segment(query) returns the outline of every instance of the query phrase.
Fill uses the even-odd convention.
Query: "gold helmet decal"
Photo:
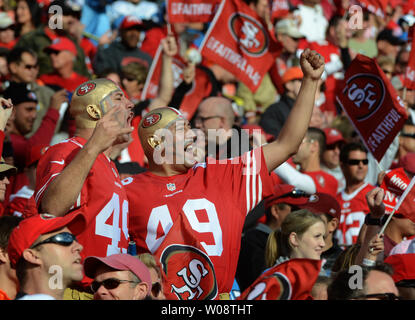
[[[162,141],[161,137],[157,135],[156,131],[162,129],[168,129],[172,125],[178,120],[185,119],[183,115],[179,110],[169,107],[161,107],[153,110],[145,115],[141,121],[139,125],[138,132],[140,139],[142,145],[146,155],[150,155],[154,150]]]
[[[70,113],[75,119],[77,128],[95,128],[97,121],[102,118],[104,114],[108,111],[110,104],[106,100],[110,95],[112,93],[121,89],[112,81],[104,78],[100,79],[96,79],[88,81],[82,84],[74,91],[70,105]]]

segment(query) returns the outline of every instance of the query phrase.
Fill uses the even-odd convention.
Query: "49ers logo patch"
[[[142,125],[143,128],[147,128],[154,125],[160,121],[162,117],[163,116],[159,113],[154,113],[144,118]]]
[[[259,57],[263,55],[267,50],[269,40],[266,31],[263,27],[261,23],[251,17],[239,12],[231,15],[229,19],[229,29],[231,33],[235,40],[240,43],[242,50],[248,55],[254,57]]]
[[[356,74],[347,80],[345,88],[343,90],[343,94],[357,107],[352,110],[353,114],[351,116],[360,122],[366,120],[376,113],[377,111],[383,103],[385,96],[385,86],[381,78],[373,74]]]
[[[90,82],[85,84],[80,87],[79,88],[76,93],[78,96],[82,96],[86,94],[95,89],[96,85],[94,82]]]
[[[181,300],[208,300],[213,299],[217,296],[218,292],[216,277],[212,262],[204,252],[192,246],[173,244],[164,249],[160,257],[160,261],[169,286],[165,291],[171,292]]]

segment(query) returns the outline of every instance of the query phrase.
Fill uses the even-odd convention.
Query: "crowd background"
[[[269,235],[282,228],[284,219],[289,212],[302,208],[314,209],[307,201],[309,194],[325,194],[314,212],[322,213],[326,228],[325,242],[322,246],[322,256],[326,261],[315,287],[314,298],[328,297],[317,288],[327,288],[332,271],[341,274],[349,265],[372,261],[380,261],[398,251],[395,246],[403,242],[408,245],[399,252],[410,254],[410,241],[415,235],[415,223],[399,214],[392,219],[380,242],[363,227],[377,225],[367,219],[371,209],[367,193],[382,183],[379,172],[403,168],[405,176],[411,178],[415,172],[415,90],[404,88],[404,79],[411,48],[411,27],[415,22],[415,9],[409,0],[389,1],[381,14],[362,8],[362,27],[352,28],[349,7],[363,4],[357,0],[287,0],[288,9],[282,16],[272,17],[272,3],[266,0],[245,1],[269,27],[270,35],[282,45],[282,50],[256,92],[252,91],[231,73],[214,62],[199,57],[195,51],[199,47],[208,28],[209,23],[167,23],[166,2],[137,0],[123,1],[85,1],[1,0],[0,5],[0,95],[13,102],[13,111],[4,127],[4,142],[2,148],[3,163],[17,168],[17,174],[6,178],[5,192],[0,215],[27,218],[37,214],[34,192],[37,162],[48,147],[73,136],[76,123],[67,110],[74,90],[88,79],[105,78],[113,80],[133,104],[135,132],[142,116],[156,107],[169,105],[185,112],[193,126],[203,130],[212,129],[262,130],[262,141],[251,141],[257,145],[273,141],[279,134],[293,106],[299,91],[303,75],[299,60],[306,47],[316,51],[325,58],[325,69],[317,92],[313,113],[306,136],[297,153],[273,173],[275,182],[284,186],[276,190],[274,199],[268,199],[247,218],[242,239],[240,260],[236,276],[236,292],[246,290],[265,269],[274,266],[276,256],[266,263]],[[353,126],[334,98],[348,66],[358,53],[375,59],[403,101],[409,118],[378,166],[365,147]],[[112,157],[122,179],[146,171],[148,163],[137,135],[133,133],[133,142]],[[174,36],[177,48],[163,44],[163,67],[158,90],[152,100],[142,96],[148,75],[160,44],[169,35]],[[415,266],[409,264],[399,281],[408,280],[404,287],[411,288],[415,275]],[[197,96],[187,100],[198,77],[209,79],[204,87],[197,86]],[[175,57],[183,62],[183,73],[178,75],[170,60],[165,57]],[[54,17],[53,4],[62,8],[62,24]],[[219,100],[202,101],[209,97],[225,97],[229,104]],[[391,260],[399,268],[405,262]],[[231,137],[226,135],[224,145],[229,143]],[[217,157],[229,157],[218,152]]]

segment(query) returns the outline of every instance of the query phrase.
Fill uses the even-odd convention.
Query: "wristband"
[[[386,221],[387,217],[385,215],[380,218],[372,218],[371,214],[370,213],[366,215],[365,219],[364,224],[369,225],[374,225],[383,226]]]

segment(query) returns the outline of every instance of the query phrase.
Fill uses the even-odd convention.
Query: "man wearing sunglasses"
[[[84,247],[77,241],[76,236],[84,230],[86,223],[83,213],[73,213],[62,217],[57,217],[47,214],[41,214],[22,220],[19,224],[12,232],[9,239],[8,250],[11,266],[15,269],[20,286],[20,291],[15,298],[19,299],[22,298],[27,299],[32,295],[43,294],[58,300],[63,299],[65,289],[76,281],[80,281],[83,277],[83,270],[80,253]]]
[[[351,245],[356,243],[360,230],[364,223],[366,215],[370,212],[365,196],[370,190],[374,189],[374,186],[364,181],[368,171],[368,156],[367,151],[362,144],[352,142],[344,145],[341,150],[340,157],[341,168],[343,172],[346,181],[346,185],[343,191],[336,196],[336,198],[341,208],[340,224],[335,235],[340,245]]]
[[[138,258],[128,254],[116,254],[105,257],[97,257],[91,256],[86,258],[84,262],[85,275],[95,280],[91,284],[91,289],[94,294],[94,300],[141,300],[150,299],[149,297],[152,287],[150,272],[144,263]]]

